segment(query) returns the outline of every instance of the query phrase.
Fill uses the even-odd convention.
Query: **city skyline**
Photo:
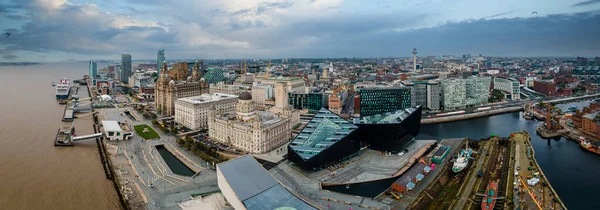
[[[0,30],[11,35],[0,39],[0,62],[30,61],[37,62],[47,62],[67,60],[88,60],[117,59],[119,54],[131,54],[138,59],[156,59],[156,50],[165,49],[171,58],[229,59],[233,58],[302,57],[322,58],[333,57],[411,57],[411,48],[418,48],[419,55],[472,54],[481,54],[493,56],[580,56],[593,57],[600,54],[600,41],[594,36],[600,31],[600,1],[554,1],[550,3],[539,1],[524,2],[516,1],[504,1],[495,3],[466,0],[451,3],[434,0],[410,1],[344,1],[340,0],[272,1],[231,1],[226,4],[210,1],[194,1],[176,0],[169,4],[163,4],[159,1],[130,1],[30,0],[24,1],[2,0],[0,4],[0,19],[3,23]]]

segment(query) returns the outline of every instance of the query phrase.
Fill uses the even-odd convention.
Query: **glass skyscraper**
[[[132,75],[131,56],[130,54],[122,54],[121,65],[121,70],[119,79],[121,83],[128,83],[128,80],[131,75]]]
[[[157,53],[157,72],[159,76],[160,74],[160,70],[161,72],[162,65],[165,60],[164,49],[160,49]]]
[[[97,63],[93,61],[89,61],[89,78],[92,79],[96,77],[98,73],[96,72],[98,72],[97,67]]]
[[[411,107],[411,89],[408,87],[373,87],[369,88],[365,88],[360,90],[360,112],[361,116],[367,116],[385,113],[386,112],[392,112],[397,110],[404,109]]]

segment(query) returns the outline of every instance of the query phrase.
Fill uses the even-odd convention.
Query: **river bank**
[[[421,119],[421,125],[435,124],[452,122],[466,120],[486,117],[496,115],[514,112],[519,112],[523,110],[523,107],[518,106],[520,107],[510,107],[502,108],[486,111],[457,115],[443,117],[433,118]]]

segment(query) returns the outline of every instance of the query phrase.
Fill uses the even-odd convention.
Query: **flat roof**
[[[102,121],[103,127],[105,131],[122,131],[122,130],[118,122],[116,121],[109,121],[105,120],[107,121]]]
[[[290,147],[299,155],[305,159],[308,159],[324,150],[337,142],[359,127],[332,112],[324,108],[321,108],[318,113],[314,116],[290,144]]]
[[[353,121],[356,124],[382,124],[399,123],[401,122],[408,117],[418,109],[418,107],[412,107],[405,109],[397,110],[393,112],[388,112],[380,114],[358,118],[354,118]]]
[[[212,102],[222,100],[236,98],[238,98],[238,96],[229,94],[217,93],[212,93],[210,94],[203,94],[199,96],[197,96],[182,98],[178,99],[178,101],[180,101],[193,104],[199,104]]]
[[[270,174],[250,155],[246,155],[239,158],[228,161],[223,163],[217,164],[217,166],[239,199],[245,205],[248,210],[279,209],[316,209],[295,196],[285,188]]]

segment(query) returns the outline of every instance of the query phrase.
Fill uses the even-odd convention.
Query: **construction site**
[[[512,133],[510,137],[497,137],[493,136],[481,141],[464,141],[461,148],[473,151],[467,167],[457,173],[452,163],[457,160],[457,153],[450,157],[451,163],[443,167],[440,173],[407,209],[454,209],[458,210],[471,209],[566,209],[543,174],[534,158],[534,152],[529,141],[529,135],[525,132]]]

